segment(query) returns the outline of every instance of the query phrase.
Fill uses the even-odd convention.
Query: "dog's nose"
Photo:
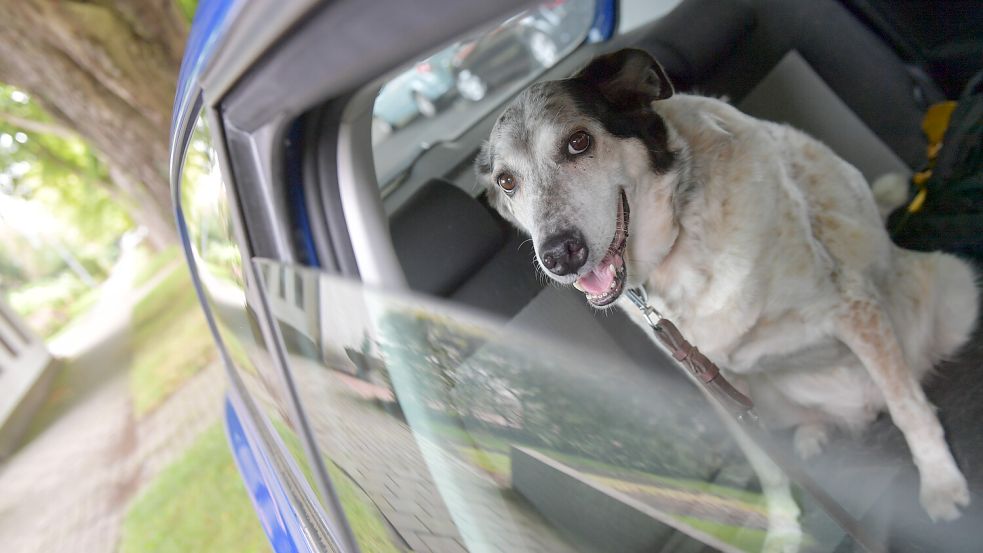
[[[567,275],[575,272],[584,265],[588,256],[588,249],[580,233],[575,231],[565,231],[549,237],[543,244],[541,248],[541,257],[543,266],[553,273],[559,276]]]

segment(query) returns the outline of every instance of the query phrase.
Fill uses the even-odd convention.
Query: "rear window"
[[[388,184],[410,166],[420,154],[437,144],[454,139],[583,42],[594,20],[595,0],[552,0],[520,13],[483,32],[450,45],[396,75],[382,86],[373,106],[372,137],[376,173],[380,185]]]

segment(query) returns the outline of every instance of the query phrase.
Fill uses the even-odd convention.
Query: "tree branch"
[[[54,135],[63,138],[74,139],[80,137],[75,131],[58,123],[38,121],[7,112],[0,111],[0,121],[4,121],[14,126],[29,132]]]

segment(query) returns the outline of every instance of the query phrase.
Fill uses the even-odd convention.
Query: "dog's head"
[[[535,84],[516,97],[498,119],[474,163],[479,180],[486,186],[492,205],[532,237],[538,262],[546,274],[560,283],[576,285],[594,307],[608,307],[623,293],[632,261],[626,253],[631,202],[642,184],[672,169],[676,156],[669,146],[669,129],[651,107],[653,101],[669,98],[674,90],[660,65],[647,52],[629,49],[598,57],[572,78]]]

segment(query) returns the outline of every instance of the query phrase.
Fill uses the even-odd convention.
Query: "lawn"
[[[124,553],[209,551],[215,553],[243,553],[269,551],[269,543],[262,529],[230,452],[221,424],[216,424],[204,432],[184,455],[158,475],[128,509],[123,522],[120,551]]]
[[[139,417],[154,409],[188,379],[216,358],[216,347],[199,305],[188,271],[182,267],[171,271],[134,307],[132,317],[133,338],[132,342],[133,354],[130,376],[130,387],[135,414]]]
[[[625,479],[640,483],[714,495],[725,498],[734,499],[758,508],[764,507],[764,500],[760,492],[747,491],[704,481],[660,475],[629,468],[617,466],[580,456],[560,452],[537,446],[516,443],[516,445],[529,447],[581,471],[608,477]],[[432,425],[440,440],[450,441],[468,461],[493,474],[510,477],[510,461],[508,456],[511,444],[508,440],[490,433],[479,430],[469,431],[454,425],[439,422]]]
[[[35,282],[10,292],[9,299],[11,307],[25,318],[33,329],[43,338],[52,338],[67,327],[73,320],[94,305],[99,298],[100,286],[89,287],[77,277],[66,271],[58,275]]]
[[[732,488],[709,482],[654,474],[610,464],[595,460],[538,447],[532,448],[573,468],[584,472],[594,480],[614,488],[619,488],[618,483],[630,484],[634,488],[650,488],[669,491],[678,490],[685,492],[711,495],[734,503],[735,507],[760,512],[764,511],[764,500],[760,493]],[[471,464],[494,476],[499,482],[508,482],[511,478],[510,441],[481,430],[469,431],[454,425],[439,422],[432,425],[438,440],[452,446],[458,455]],[[690,516],[673,515],[676,519],[745,551],[760,551],[766,534],[764,530],[735,526]]]
[[[148,282],[165,268],[180,261],[184,263],[183,252],[178,245],[172,245],[156,253],[152,253],[145,249],[136,250],[139,257],[140,267],[136,274],[132,285],[134,289],[138,289]]]
[[[767,534],[765,530],[750,528],[744,528],[689,516],[676,516],[676,518],[692,527],[740,549],[751,553],[761,551]]]
[[[393,544],[393,539],[381,514],[372,501],[350,477],[329,459],[325,458],[324,463],[327,468],[331,481],[360,549],[364,553],[399,553],[400,549]],[[308,482],[316,491],[319,500],[324,500],[314,482],[312,470],[297,435],[281,421],[276,420],[272,423],[285,445],[299,465]]]

